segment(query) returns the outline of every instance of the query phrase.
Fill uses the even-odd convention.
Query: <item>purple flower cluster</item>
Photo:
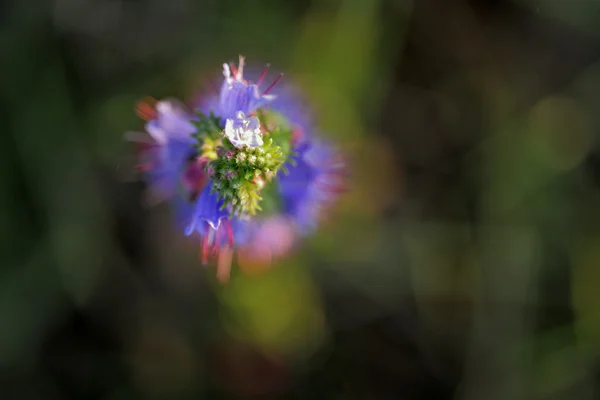
[[[334,147],[320,138],[307,110],[291,88],[279,85],[280,75],[265,90],[260,89],[270,69],[267,65],[255,82],[244,80],[244,58],[240,57],[238,68],[231,64],[223,64],[224,80],[219,92],[202,97],[188,108],[178,101],[169,99],[159,101],[154,104],[140,103],[137,112],[147,121],[144,134],[137,135],[132,139],[139,144],[139,168],[148,183],[153,199],[170,201],[179,225],[187,236],[198,235],[201,239],[201,258],[205,265],[212,256],[217,258],[217,276],[223,282],[229,278],[234,248],[239,251],[240,259],[265,264],[288,253],[299,238],[315,231],[324,211],[331,207],[344,187],[345,162]]]

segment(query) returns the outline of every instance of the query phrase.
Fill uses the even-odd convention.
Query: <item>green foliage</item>
[[[289,156],[293,156],[291,145],[292,133],[293,129],[286,118],[281,115],[281,114],[271,110],[257,110],[257,116],[267,131],[268,137],[272,139],[275,144],[280,147],[283,153]]]
[[[211,111],[208,116],[200,111],[197,111],[198,117],[198,121],[191,121],[197,127],[197,131],[192,136],[197,139],[197,146],[200,154],[210,159],[217,159],[216,149],[221,145],[221,133],[223,129],[220,122],[220,119]]]
[[[260,206],[262,210],[260,215],[271,215],[280,213],[282,210],[282,200],[281,195],[279,191],[279,186],[277,180],[273,180],[270,182],[266,183],[264,187],[260,193],[262,198]]]

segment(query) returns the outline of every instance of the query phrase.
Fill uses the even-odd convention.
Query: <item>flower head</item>
[[[264,262],[283,256],[293,248],[298,238],[315,230],[326,209],[333,204],[344,187],[344,163],[333,146],[321,140],[303,102],[299,101],[295,91],[288,88],[279,89],[278,96],[270,93],[283,75],[277,76],[269,87],[262,92],[260,87],[269,70],[268,65],[254,83],[244,79],[245,60],[241,56],[237,68],[232,64],[223,64],[224,81],[218,94],[208,96],[195,105],[195,114],[187,110],[179,103],[169,100],[157,102],[146,126],[152,150],[143,154],[151,159],[153,167],[144,170],[150,184],[161,188],[168,195],[186,236],[201,236],[201,257],[204,264],[214,255],[218,260],[217,275],[221,281],[228,279],[234,248],[239,248],[242,259]]]

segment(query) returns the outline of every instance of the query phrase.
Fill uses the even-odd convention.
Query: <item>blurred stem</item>
[[[473,310],[470,346],[467,350],[464,384],[458,398],[470,400],[482,399],[495,400],[530,398],[532,388],[527,377],[530,371],[532,351],[526,346],[533,334],[534,308],[537,291],[536,285],[541,247],[539,233],[533,224],[528,198],[532,191],[539,190],[539,185],[548,179],[547,172],[533,161],[522,129],[513,129],[495,136],[482,146],[479,161],[484,163],[482,181],[482,186],[478,251],[481,279],[480,294]]]
[[[314,7],[307,14],[300,33],[293,64],[299,73],[305,73],[311,77],[309,82],[301,82],[315,104],[313,108],[319,113],[324,130],[341,135],[347,140],[360,135],[362,128],[360,102],[373,78],[374,67],[379,65],[378,57],[381,29],[379,10],[380,0],[343,0],[338,2],[330,2]],[[312,88],[318,88],[318,93],[310,93]]]

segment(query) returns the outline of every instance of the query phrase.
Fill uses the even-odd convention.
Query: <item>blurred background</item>
[[[600,112],[600,0],[17,0],[0,2],[0,237],[0,399],[466,399],[600,399]],[[150,208],[142,204],[144,185],[135,179],[130,145],[123,140],[124,132],[144,128],[133,107],[142,96],[191,98],[208,78],[218,75],[223,61],[235,61],[240,53],[257,66],[267,62],[303,89],[324,131],[347,152],[352,172],[351,189],[319,233],[305,242],[300,252],[268,269],[237,269],[228,285],[216,284],[213,270],[200,267],[196,244],[174,229],[166,205]]]

